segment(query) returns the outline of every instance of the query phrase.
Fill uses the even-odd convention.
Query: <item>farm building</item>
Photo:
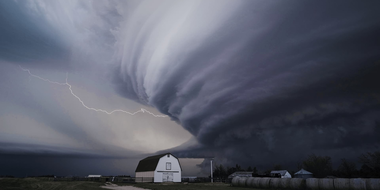
[[[301,178],[305,179],[309,178],[313,178],[313,174],[312,173],[307,171],[303,169],[301,169],[301,170],[295,173],[294,176],[296,178]]]
[[[241,172],[235,172],[229,175],[228,178],[229,179],[231,179],[237,176],[240,177],[252,177],[253,172],[243,172],[239,171]]]
[[[88,175],[88,178],[92,181],[100,181],[102,177],[101,175]]]
[[[286,170],[278,170],[276,171],[271,171],[270,176],[273,177],[288,178],[292,178],[292,177],[288,171]]]
[[[138,182],[181,182],[181,173],[182,171],[179,159],[170,153],[163,154],[147,157],[140,161],[135,171],[135,181]]]
[[[88,175],[88,178],[99,178],[103,176],[100,175]]]

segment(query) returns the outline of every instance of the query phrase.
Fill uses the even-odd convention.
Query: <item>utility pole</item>
[[[213,158],[210,159],[211,165],[211,183],[213,183]]]

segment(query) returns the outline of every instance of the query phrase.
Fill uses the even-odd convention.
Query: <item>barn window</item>
[[[171,170],[171,164],[172,163],[168,162],[166,164],[166,170]]]

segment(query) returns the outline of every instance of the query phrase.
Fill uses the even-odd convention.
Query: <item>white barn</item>
[[[135,181],[138,182],[181,182],[181,175],[182,169],[180,164],[179,159],[170,153],[163,154],[147,157],[140,161],[135,171]]]

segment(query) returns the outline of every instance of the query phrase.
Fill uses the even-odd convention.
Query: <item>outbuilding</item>
[[[92,181],[100,181],[100,180],[102,176],[100,175],[88,175],[88,178]]]
[[[310,172],[303,169],[301,169],[301,170],[295,173],[294,176],[296,178],[301,178],[305,179],[309,178],[313,178],[313,174]]]
[[[138,182],[181,182],[181,175],[182,169],[180,164],[179,159],[170,153],[167,153],[148,157],[141,160],[140,161],[135,171],[135,181]]]
[[[88,175],[88,178],[99,178],[103,176],[100,175]]]
[[[249,172],[237,171],[239,172],[235,172],[229,175],[228,178],[229,179],[231,179],[238,176],[239,177],[252,177],[253,172]]]
[[[279,170],[275,171],[271,171],[270,176],[273,177],[288,178],[292,178],[291,174],[286,170]]]

